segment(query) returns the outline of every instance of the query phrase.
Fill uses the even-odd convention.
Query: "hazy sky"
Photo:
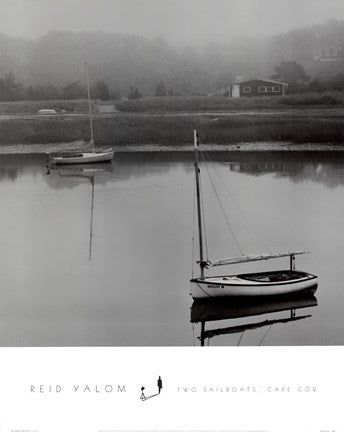
[[[118,32],[143,35],[149,37],[163,37],[172,42],[189,42],[227,39],[234,35],[267,35],[276,34],[297,27],[321,23],[331,18],[344,19],[344,0],[338,0],[145,0],[0,0],[0,33],[29,38],[36,38],[51,30],[93,31]]]

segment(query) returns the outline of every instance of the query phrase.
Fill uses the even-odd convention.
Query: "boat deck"
[[[258,282],[279,282],[295,280],[301,279],[309,276],[307,273],[299,271],[287,270],[289,271],[278,271],[268,272],[249,274],[242,274],[237,276],[246,280],[250,280]]]
[[[305,281],[307,280],[316,278],[316,276],[305,272],[292,270],[279,270],[281,271],[276,271],[256,273],[251,273],[235,275],[217,276],[211,277],[207,277],[203,280],[196,278],[197,282],[204,283],[212,284],[231,285],[247,285],[266,284],[282,284]]]

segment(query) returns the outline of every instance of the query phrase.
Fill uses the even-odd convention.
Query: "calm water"
[[[0,224],[1,265],[0,306],[0,346],[183,346],[198,345],[202,325],[190,322],[192,311],[194,321],[216,319],[205,323],[205,330],[228,329],[211,334],[210,345],[331,345],[344,343],[344,229],[344,159],[337,156],[250,154],[212,154],[214,164],[203,163],[202,175],[209,258],[221,258],[239,254],[207,177],[207,170],[211,174],[240,246],[245,253],[305,249],[313,252],[297,259],[297,268],[319,275],[319,286],[315,298],[288,300],[274,304],[203,305],[201,309],[193,307],[188,287],[192,269],[193,202],[194,180],[192,155],[172,154],[119,154],[112,169],[80,172],[66,169],[54,170],[47,176],[44,159],[4,157],[0,159],[0,191],[1,201]],[[289,262],[283,260],[224,267],[225,272],[240,272],[284,268]],[[296,317],[308,316],[302,319],[290,320],[290,309],[296,309]],[[92,244],[90,240],[93,180],[94,184],[93,199]],[[254,328],[246,325],[259,322]],[[223,180],[224,184],[218,180],[217,173]]]

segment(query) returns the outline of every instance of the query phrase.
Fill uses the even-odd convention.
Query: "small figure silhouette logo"
[[[146,400],[146,397],[144,393],[145,388],[143,385],[141,388],[141,394],[140,398],[142,401]]]
[[[161,394],[161,391],[163,387],[161,376],[159,376],[157,380],[158,393],[153,394],[149,395],[146,396],[144,392],[145,391],[145,387],[143,385],[141,388],[141,392],[140,397],[141,401],[145,401]]]

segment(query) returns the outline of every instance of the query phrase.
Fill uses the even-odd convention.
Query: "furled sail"
[[[210,260],[206,262],[206,268],[218,266],[233,264],[249,262],[263,260],[269,260],[269,259],[285,257],[299,255],[309,253],[311,253],[307,251],[292,251],[294,252],[276,253],[274,254],[272,253],[252,254],[244,256],[232,257],[227,259],[215,260]]]

